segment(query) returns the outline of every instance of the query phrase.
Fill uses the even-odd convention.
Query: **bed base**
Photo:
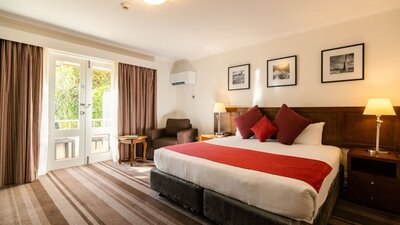
[[[150,175],[152,189],[158,192],[163,196],[168,198],[180,204],[198,214],[202,214],[218,224],[235,225],[262,225],[266,224],[277,225],[311,225],[303,221],[299,221],[272,213],[246,204],[234,199],[215,192],[179,178],[162,172],[155,168],[153,168]],[[327,198],[324,204],[321,206],[317,216],[312,225],[325,225],[328,221],[337,199],[340,191],[343,170],[341,166],[340,171],[332,184]]]
[[[190,210],[196,214],[202,214],[203,210],[203,198],[204,188],[192,183],[168,174],[162,172],[155,168],[152,168],[150,175],[151,185],[151,189],[152,189],[160,193],[160,195],[168,198],[178,203],[184,207]]]

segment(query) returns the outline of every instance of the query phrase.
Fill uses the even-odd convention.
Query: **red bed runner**
[[[202,142],[196,142],[165,147],[166,149],[187,155],[205,159],[216,162],[238,167],[267,173],[292,178],[306,182],[319,192],[323,181],[333,168],[326,163],[321,161],[311,159],[267,153],[251,150],[218,145]]]

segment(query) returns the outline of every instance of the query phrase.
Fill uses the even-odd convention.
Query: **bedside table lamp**
[[[376,115],[377,119],[376,121],[377,125],[376,130],[376,145],[375,149],[372,149],[368,151],[371,153],[388,153],[385,151],[380,151],[379,146],[379,142],[380,128],[383,122],[380,118],[383,115],[396,115],[392,104],[390,100],[386,98],[372,98],[368,100],[367,104],[363,113],[365,115]]]
[[[220,123],[221,117],[220,119],[221,113],[227,112],[226,111],[226,109],[224,103],[218,102],[214,104],[214,113],[218,113],[217,117],[218,123],[218,128],[217,135],[220,135],[221,133],[220,127],[221,125],[220,126],[221,121]]]

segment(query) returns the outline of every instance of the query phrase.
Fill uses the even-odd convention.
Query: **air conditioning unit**
[[[186,72],[174,73],[170,75],[170,80],[171,84],[175,86],[178,85],[195,84],[196,80],[196,72],[192,71],[184,71]]]

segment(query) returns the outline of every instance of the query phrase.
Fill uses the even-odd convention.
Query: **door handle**
[[[91,104],[89,104],[81,103],[80,106],[85,106],[83,107],[87,108],[91,107]]]
[[[80,115],[84,115],[85,113],[85,111],[80,111]]]

